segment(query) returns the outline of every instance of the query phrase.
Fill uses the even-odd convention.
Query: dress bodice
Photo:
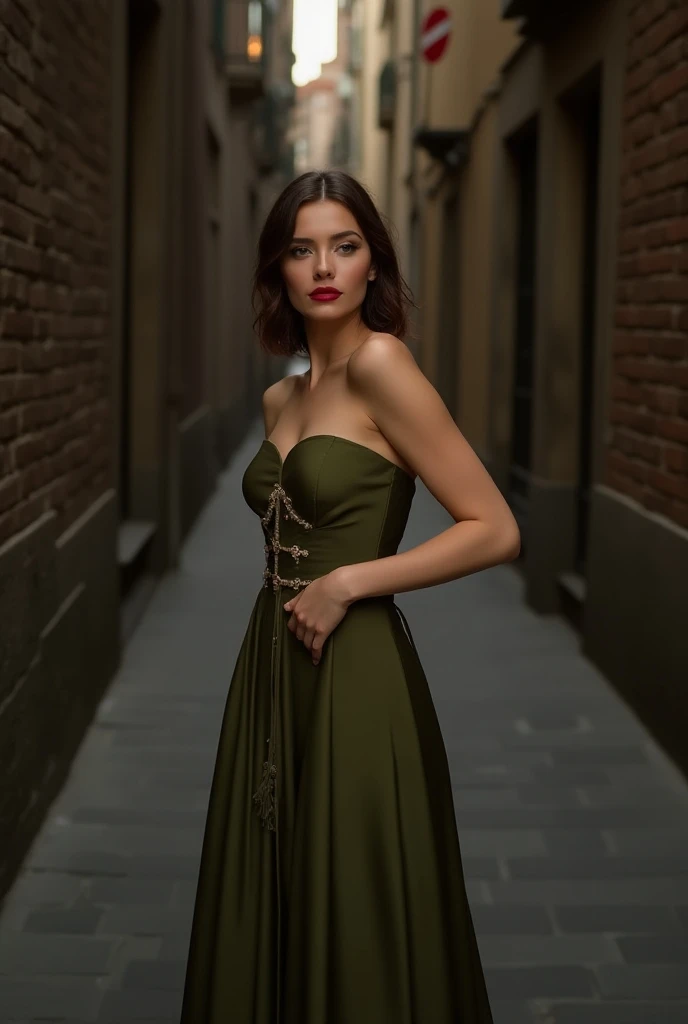
[[[249,507],[260,517],[265,539],[266,561],[265,584],[287,586],[287,579],[298,585],[325,574],[342,565],[395,554],[404,532],[416,487],[415,480],[402,468],[367,446],[336,435],[317,434],[303,438],[291,449],[284,460],[274,443],[265,439],[244,472],[241,490]]]

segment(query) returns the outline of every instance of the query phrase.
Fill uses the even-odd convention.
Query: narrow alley
[[[501,567],[444,586],[400,596],[427,673],[450,760],[468,891],[497,1024],[684,1024],[688,1017],[688,789],[670,763],[598,672],[579,654],[576,636],[559,617],[540,617],[523,604],[518,570]],[[263,556],[261,529],[240,495],[241,474],[262,439],[257,423],[228,466],[184,549],[181,569],[162,578],[80,751],[68,781],[32,848],[0,920],[0,1019],[4,1022],[174,1022],[178,1020],[206,805],[225,698],[237,650],[261,579]],[[446,513],[419,481],[403,550],[450,525]]]

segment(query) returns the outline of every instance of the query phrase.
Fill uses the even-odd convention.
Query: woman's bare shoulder
[[[376,332],[363,342],[354,352],[348,362],[349,377],[355,382],[360,381],[369,381],[374,384],[377,375],[388,373],[391,368],[401,365],[407,367],[411,365],[418,369],[416,362],[408,346],[400,339],[394,335],[380,332]]]
[[[266,427],[266,434],[270,434],[272,429],[286,403],[292,395],[299,383],[303,378],[303,374],[290,374],[270,385],[264,392],[262,398],[263,413]]]

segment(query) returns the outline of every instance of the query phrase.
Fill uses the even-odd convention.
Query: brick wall
[[[631,5],[624,109],[618,290],[611,384],[611,437],[607,460],[607,484],[639,501],[642,505],[688,528],[688,4],[683,0],[637,0]]]
[[[110,77],[110,0],[4,0],[0,5],[0,545],[52,507],[59,515],[58,531],[71,523],[110,483],[108,334]]]

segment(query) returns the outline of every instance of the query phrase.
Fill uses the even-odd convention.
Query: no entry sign
[[[421,47],[424,58],[430,63],[438,61],[445,51],[449,41],[452,22],[451,13],[444,7],[436,7],[429,12],[423,20],[421,26]]]

